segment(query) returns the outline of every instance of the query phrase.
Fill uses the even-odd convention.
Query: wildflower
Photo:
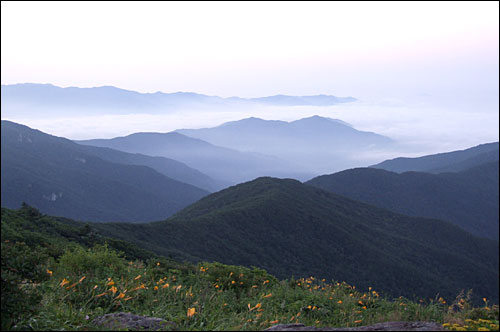
[[[121,293],[117,296],[116,297],[115,299],[120,299],[125,297],[125,294],[123,292],[119,292]]]
[[[49,275],[52,276],[53,275],[53,271],[52,271],[48,269],[46,270]]]
[[[362,301],[361,300],[357,302],[359,303],[357,304],[364,305]]]
[[[219,284],[218,286],[217,284],[213,287],[218,288],[219,288]]]
[[[196,310],[193,306],[193,308],[188,308],[187,312],[187,316],[188,318],[191,317],[195,314],[196,314]]]
[[[262,283],[264,284],[269,283],[269,280],[266,280]]]
[[[231,280],[231,284],[235,284],[235,283],[234,279],[232,282]]]
[[[98,288],[98,285],[95,285],[93,288],[94,290]]]
[[[87,277],[83,276],[82,279],[81,277],[78,283],[80,283]]]
[[[483,296],[483,300],[486,304],[487,301],[488,300],[484,297]]]
[[[78,283],[73,283],[73,284],[65,288],[68,290],[76,286]]]
[[[268,322],[271,324],[275,324],[279,322],[279,320],[276,320]]]
[[[353,322],[357,324],[362,322],[362,320],[357,320]]]
[[[158,290],[158,286],[154,286],[154,290]]]
[[[258,286],[257,285],[253,285],[252,288],[257,288]]]
[[[113,295],[117,292],[117,288],[114,286],[113,286],[107,291],[111,291],[113,294]]]
[[[124,301],[128,301],[128,300],[132,299],[132,297],[128,297],[124,299]]]
[[[295,316],[292,316],[290,319],[290,321],[293,321],[295,318]]]
[[[100,297],[105,295],[108,293],[105,292],[103,293],[102,293],[96,296],[96,297]]]
[[[249,302],[248,307],[250,311],[252,311],[256,309],[262,308],[261,307],[261,303],[258,303],[253,307],[252,308]]]
[[[134,280],[137,280],[141,278],[143,276],[139,275],[135,277]]]
[[[110,286],[111,286],[115,284],[116,283],[112,280],[110,281],[105,285]]]
[[[181,289],[182,285],[179,285],[175,288],[176,292],[177,292]]]
[[[235,273],[232,272],[231,271],[229,276],[231,276]]]
[[[344,303],[340,300],[336,303],[340,304]]]
[[[65,278],[64,277],[60,284],[61,287],[65,287],[63,286],[69,283],[69,282],[70,281]]]
[[[166,284],[161,287],[163,288],[168,288],[169,287],[169,283],[166,283]]]
[[[270,293],[264,296],[263,297],[263,298],[267,298],[272,297],[272,293]]]
[[[158,266],[160,266],[160,263],[158,262],[155,264]]]

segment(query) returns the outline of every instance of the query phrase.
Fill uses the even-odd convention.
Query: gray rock
[[[321,327],[321,328],[310,326],[306,326],[303,324],[281,324],[275,325],[265,330],[266,331],[441,331],[445,330],[440,323],[417,321],[415,322],[385,322],[372,325],[355,327],[343,328]]]
[[[175,330],[176,324],[173,322],[167,321],[160,318],[136,315],[129,313],[119,312],[121,313],[116,313],[108,314],[95,318],[92,323],[108,330],[120,329],[141,330],[147,330],[160,331]]]

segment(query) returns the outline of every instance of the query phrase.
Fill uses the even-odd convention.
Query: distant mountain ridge
[[[2,115],[7,116],[26,116],[34,112],[43,110],[45,115],[62,114],[68,116],[72,114],[100,114],[104,111],[110,114],[151,113],[166,112],[187,106],[192,107],[235,107],[245,105],[302,106],[327,106],[356,101],[353,97],[339,97],[328,95],[304,96],[290,96],[280,95],[257,98],[244,98],[236,97],[224,98],[216,96],[211,96],[190,92],[182,92],[166,93],[162,92],[144,93],[107,86],[87,88],[69,87],[63,88],[48,84],[23,83],[25,84],[1,85],[1,99]]]
[[[279,179],[264,177],[228,188],[207,196],[164,221],[138,225],[124,224],[101,224],[96,226],[103,232],[133,243],[162,255],[169,255],[175,251],[184,252],[198,260],[217,261],[228,264],[261,267],[280,277],[305,276],[309,275],[353,283],[362,288],[373,287],[386,293],[407,296],[434,296],[438,292],[444,296],[455,296],[462,289],[473,288],[476,295],[486,294],[495,298],[498,296],[498,242],[473,236],[450,223],[434,219],[408,217],[339,196],[290,179]]]
[[[265,120],[254,117],[225,123],[217,127],[198,129],[182,129],[175,131],[185,135],[203,140],[215,145],[242,151],[255,152],[276,156],[300,166],[312,173],[321,174],[356,166],[364,162],[359,160],[360,154],[367,154],[372,151],[382,150],[392,147],[395,143],[392,139],[375,133],[356,130],[349,124],[340,120],[323,117],[316,115],[290,122],[274,120]]]
[[[410,171],[428,172],[430,173],[455,172],[465,170],[471,167],[479,165],[483,163],[497,161],[499,160],[499,142],[493,142],[478,145],[467,149],[436,154],[413,158],[409,158],[401,157],[385,161],[369,167],[377,168],[399,173]]]
[[[227,185],[234,184],[250,180],[263,175],[270,175],[280,177],[296,177],[304,180],[311,177],[312,173],[307,173],[278,158],[261,154],[238,151],[214,145],[199,139],[186,136],[177,132],[161,133],[135,133],[127,136],[108,139],[100,139],[76,141],[80,144],[111,148],[125,152],[146,154],[152,156],[161,156],[180,161]]]
[[[191,203],[208,194],[205,190],[170,178],[150,168],[137,163],[137,156],[127,156],[123,153],[110,150],[97,152],[66,139],[49,135],[22,125],[2,120],[1,127],[1,203],[4,207],[19,208],[23,201],[49,214],[81,220],[145,222],[164,219]],[[165,172],[169,164],[166,160],[156,160]],[[184,172],[196,176],[201,175],[186,167]],[[128,157],[124,164],[109,161]],[[108,156],[104,158],[96,157],[101,153]],[[173,162],[177,168],[183,164]],[[150,157],[146,162],[152,162]]]

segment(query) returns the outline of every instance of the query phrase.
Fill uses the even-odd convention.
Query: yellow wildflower
[[[78,283],[73,283],[73,284],[65,288],[68,290],[76,286]]]
[[[65,278],[64,277],[60,284],[61,287],[65,287],[63,286],[69,283],[69,282],[70,281]]]
[[[169,287],[169,283],[166,283],[166,284],[161,287],[163,288],[168,288]]]
[[[105,285],[110,286],[111,286],[115,284],[116,283],[112,280],[110,281]]]
[[[120,293],[118,296],[117,295],[115,299],[120,299],[125,297],[125,294],[121,292]]]
[[[187,316],[188,318],[191,317],[196,314],[196,309],[194,308],[188,308],[187,312]]]
[[[82,279],[81,277],[78,283],[80,283],[87,277],[83,276]]]
[[[154,290],[158,290],[158,286],[154,286]]]
[[[344,303],[340,300],[336,303],[340,304]]]
[[[362,322],[362,320],[357,320],[353,322],[357,324]]]
[[[96,296],[96,297],[100,297],[105,295],[108,293],[105,292],[103,293],[102,293]]]
[[[114,286],[113,286],[107,291],[111,291],[113,294],[113,295],[117,292],[117,288]]]
[[[279,320],[276,320],[268,322],[271,324],[275,324],[279,322]]]
[[[49,275],[52,276],[53,275],[53,271],[52,271],[48,269],[46,270]]]
[[[264,296],[263,297],[263,298],[267,298],[272,297],[272,293],[270,293]]]

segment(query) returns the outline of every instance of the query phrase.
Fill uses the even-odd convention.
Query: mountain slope
[[[79,219],[98,221],[119,221],[142,222],[163,219],[209,193],[201,189],[169,178],[146,166],[126,165],[108,162],[87,152],[85,148],[66,139],[49,135],[9,121],[1,121],[1,203],[3,207],[18,208],[23,201],[39,209],[45,213]]]
[[[369,167],[400,173],[410,171],[437,173],[452,171],[460,171],[488,162],[499,160],[499,142],[483,144],[468,149],[430,155],[414,158],[409,158],[401,157],[384,161],[378,164]]]
[[[175,180],[186,183],[210,192],[214,192],[219,190],[224,187],[224,184],[211,178],[195,169],[191,168],[183,163],[175,160],[163,157],[155,157],[137,153],[128,153],[108,148],[91,146],[85,145],[81,145],[81,150],[100,158],[114,163],[130,165],[140,165],[149,167],[166,176]]]
[[[109,139],[99,139],[78,141],[79,144],[106,147],[132,153],[140,153],[152,156],[162,156],[180,161],[200,171],[217,180],[232,184],[250,180],[263,175],[270,175],[282,177],[296,177],[300,179],[307,179],[311,174],[302,172],[289,163],[274,157],[253,153],[245,153],[213,145],[202,140],[189,137],[175,132],[169,133],[137,133],[126,136]]]
[[[129,224],[105,224],[95,225],[101,230],[135,243],[160,254],[166,253],[173,248],[187,253],[202,260],[213,260],[225,263],[261,267],[280,277],[313,275],[330,279],[343,280],[361,287],[371,286],[389,293],[408,296],[435,296],[437,292],[447,296],[453,296],[462,289],[472,287],[476,293],[498,297],[498,242],[474,237],[449,223],[437,220],[407,217],[351,200],[289,179],[260,178],[253,181],[238,185],[208,196],[177,213],[166,221],[140,225],[140,233],[137,226]]]
[[[432,174],[416,172],[407,172],[400,174],[372,168],[364,168],[352,169],[328,175],[319,176],[305,183],[306,184],[373,205],[407,215],[434,218],[450,221],[456,225],[476,235],[498,240],[499,221],[499,166],[498,161],[474,167],[466,171],[455,173]]]
[[[359,131],[343,121],[318,116],[314,116],[290,122],[252,118],[229,122],[213,128],[176,130],[177,132],[206,141],[212,144],[242,151],[247,151],[273,155],[303,167],[316,174],[320,174],[358,165],[363,161],[358,160],[360,154],[379,149],[385,149],[392,145],[393,141],[386,137],[374,133]]]

